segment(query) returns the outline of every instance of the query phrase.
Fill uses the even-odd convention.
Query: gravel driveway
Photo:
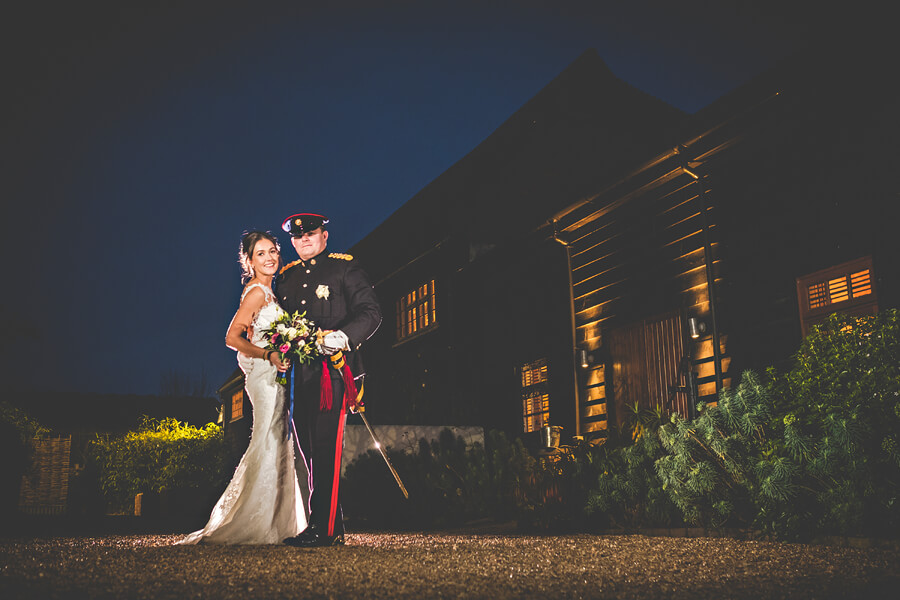
[[[172,546],[178,535],[111,535],[100,537],[63,537],[0,539],[0,598],[236,598],[490,598],[660,598],[895,598],[900,585],[900,553],[895,549],[863,549],[712,538],[571,535],[561,536],[360,533],[349,535],[345,548],[299,549],[282,546]]]

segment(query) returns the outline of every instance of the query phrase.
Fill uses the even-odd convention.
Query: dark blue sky
[[[471,150],[585,50],[594,47],[618,77],[690,113],[761,72],[805,41],[817,26],[798,10],[785,15],[776,3],[688,2],[635,2],[609,9],[601,2],[330,2],[325,9],[294,3],[91,2],[34,2],[3,14],[4,131],[2,149],[3,223],[10,254],[2,310],[11,323],[4,337],[3,363],[13,387],[150,394],[159,392],[162,374],[174,371],[195,379],[204,371],[215,388],[235,367],[234,354],[223,346],[224,333],[241,293],[236,251],[242,230],[257,228],[275,230],[291,212],[320,211],[332,217],[330,250],[345,251],[437,176]],[[281,236],[286,261],[296,258],[285,237]]]

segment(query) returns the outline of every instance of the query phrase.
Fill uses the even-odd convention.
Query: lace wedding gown
[[[209,521],[203,529],[190,534],[178,543],[266,544],[279,543],[286,538],[294,536],[306,528],[307,520],[294,463],[294,440],[287,437],[289,425],[285,409],[285,388],[275,382],[277,370],[270,362],[238,354],[238,362],[245,375],[245,384],[253,409],[252,433],[249,445],[225,491],[213,509]],[[265,292],[267,301],[252,324],[251,342],[260,347],[266,345],[259,332],[270,325],[282,311],[276,302],[272,290],[260,283],[245,288],[242,298],[254,287],[260,287]]]

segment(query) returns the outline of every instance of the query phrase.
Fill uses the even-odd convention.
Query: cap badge
[[[298,219],[295,220],[295,225],[299,226],[297,227],[302,227],[302,220],[298,218]]]

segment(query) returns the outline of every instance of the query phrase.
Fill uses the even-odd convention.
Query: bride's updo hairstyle
[[[254,270],[251,264],[251,255],[257,243],[263,239],[267,239],[273,243],[280,253],[280,245],[277,239],[269,232],[265,232],[256,230],[245,233],[242,237],[239,252],[239,261],[242,271],[242,284],[253,278],[254,274]]]

